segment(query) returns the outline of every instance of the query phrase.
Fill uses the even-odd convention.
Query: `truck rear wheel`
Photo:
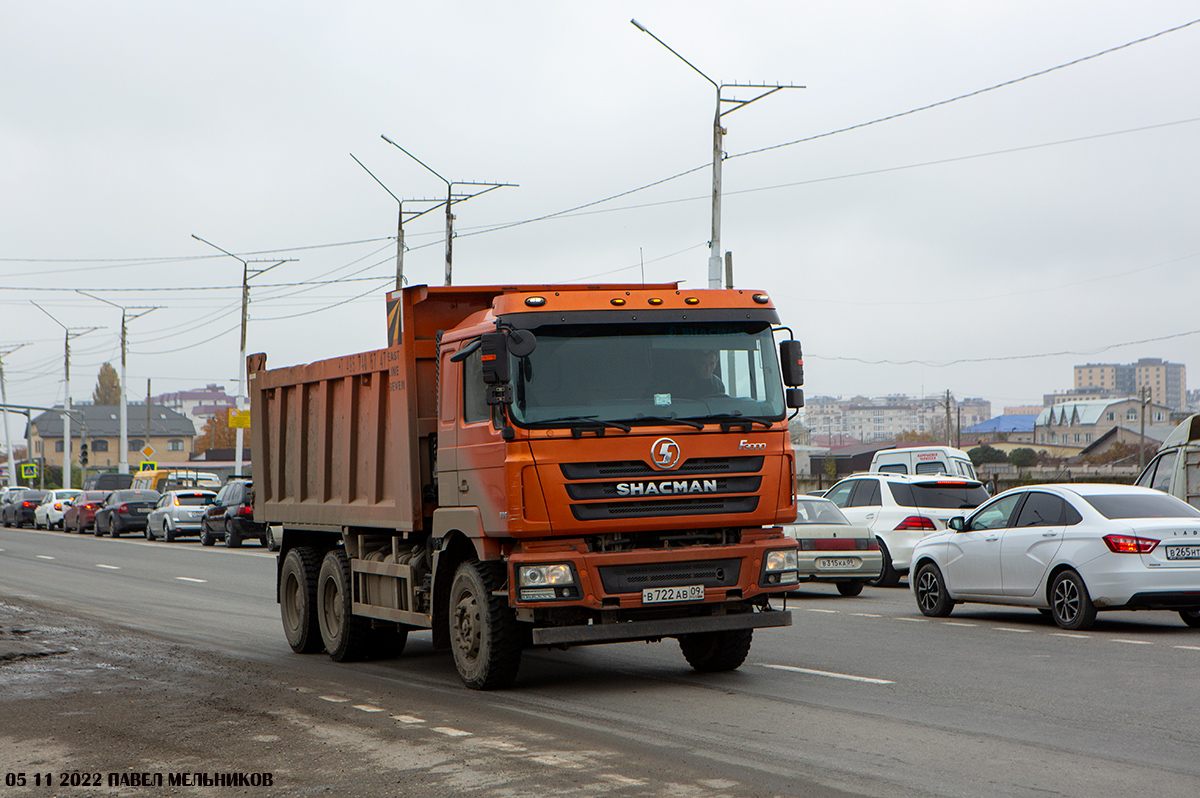
[[[472,689],[485,690],[509,687],[515,680],[521,659],[521,640],[515,616],[504,597],[494,594],[505,584],[504,564],[467,561],[458,566],[451,587],[449,601],[449,634],[455,664],[463,684]]]
[[[286,638],[294,651],[301,654],[315,653],[322,650],[323,643],[316,613],[316,587],[320,566],[320,551],[311,547],[298,547],[290,550],[284,560],[280,578],[280,604],[282,621]]]
[[[352,614],[351,574],[349,560],[343,548],[328,551],[321,564],[316,591],[316,611],[322,641],[331,658],[339,662],[363,659],[371,653],[372,633],[369,619]]]
[[[736,670],[745,660],[751,647],[753,628],[742,630],[729,630],[682,635],[678,638],[681,651],[691,667],[700,672],[715,672]]]

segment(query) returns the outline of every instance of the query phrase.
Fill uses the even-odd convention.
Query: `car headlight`
[[[765,563],[765,570],[768,572],[777,572],[797,569],[797,552],[793,549],[781,550],[771,551],[766,554]]]
[[[566,564],[554,564],[552,565],[522,565],[517,567],[518,585],[522,587],[567,585],[574,582],[570,566]]]

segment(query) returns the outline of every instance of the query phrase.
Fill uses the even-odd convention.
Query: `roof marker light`
[[[530,307],[543,307],[546,303],[545,297],[535,296],[525,298],[525,304]]]

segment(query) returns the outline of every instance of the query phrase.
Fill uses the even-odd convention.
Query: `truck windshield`
[[[722,422],[741,415],[764,422],[783,418],[786,411],[774,340],[767,322],[682,322],[646,324],[549,325],[536,328],[537,348],[527,359],[513,359],[514,401],[510,409],[514,422],[523,426],[570,426],[588,418],[590,423],[617,422],[628,425],[696,422],[718,416]]]

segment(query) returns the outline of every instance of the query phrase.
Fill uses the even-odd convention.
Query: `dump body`
[[[435,646],[453,646],[460,673],[470,686],[497,686],[496,679],[468,677],[461,656],[472,657],[470,618],[483,598],[501,603],[485,634],[519,635],[526,643],[560,645],[678,637],[684,642],[745,635],[753,628],[790,624],[789,613],[771,611],[766,598],[795,584],[795,543],[779,527],[795,519],[794,466],[772,330],[778,319],[765,294],[745,291],[682,291],[674,284],[625,286],[415,287],[388,296],[389,348],[268,371],[263,354],[249,357],[255,517],[282,529],[279,575],[285,627],[294,649],[305,648],[306,601],[326,600],[308,582],[337,585],[337,572],[347,571],[345,607],[375,635],[389,624],[433,629]],[[336,629],[323,604],[317,613],[323,645],[333,655],[356,632]]]

